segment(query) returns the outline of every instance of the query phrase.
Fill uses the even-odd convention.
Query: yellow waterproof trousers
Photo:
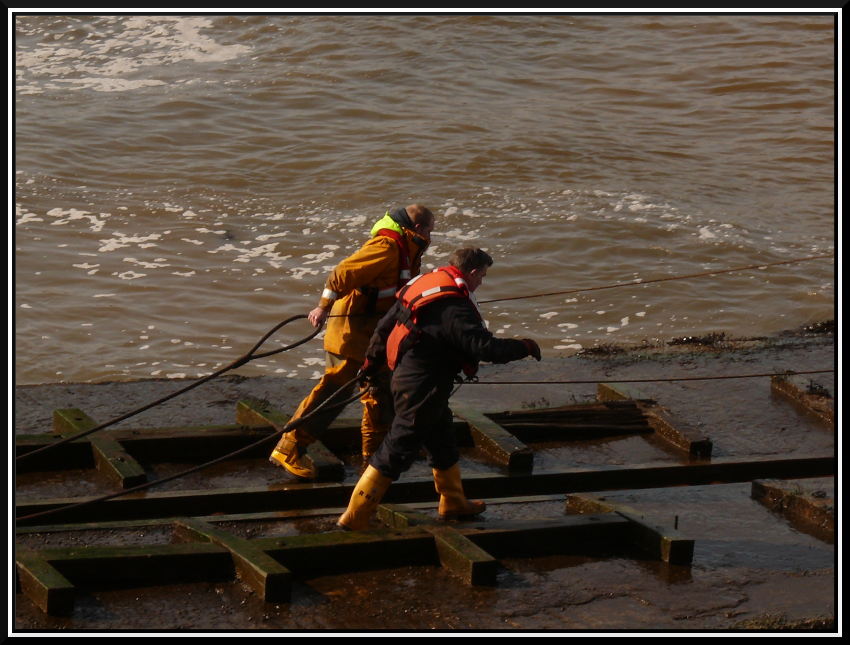
[[[389,372],[378,376],[373,384],[361,397],[363,408],[361,424],[362,454],[366,459],[375,452],[390,428],[393,417],[393,404],[389,384]],[[301,403],[293,415],[292,420],[305,415],[329,398],[349,381],[354,378],[364,363],[331,353],[326,353],[326,370],[319,382]],[[299,445],[304,432],[318,440],[341,412],[342,407],[326,411],[322,411],[297,427]],[[360,386],[355,382],[337,395],[329,406],[350,396]]]

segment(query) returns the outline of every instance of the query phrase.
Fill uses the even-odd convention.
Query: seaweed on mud
[[[795,337],[813,335],[834,335],[835,331],[835,319],[820,321],[802,326],[798,328],[782,332],[778,335],[786,337],[790,336]]]
[[[827,398],[833,398],[830,392],[827,388],[820,384],[810,380],[806,390],[807,394],[819,396]]]
[[[673,339],[667,343],[670,345],[690,345],[715,346],[727,340],[727,336],[725,332],[715,332],[702,336],[687,336]]]
[[[610,356],[624,353],[628,350],[624,347],[611,344],[602,344],[580,350],[577,355],[584,356]]]
[[[834,617],[825,617],[821,616],[794,620],[790,620],[783,614],[767,614],[733,624],[732,629],[763,631],[803,631],[826,632],[834,631],[836,627]]]

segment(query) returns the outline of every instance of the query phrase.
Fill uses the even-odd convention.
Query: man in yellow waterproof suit
[[[395,293],[412,277],[419,274],[422,255],[430,242],[430,235],[434,225],[434,216],[430,210],[418,203],[386,213],[372,228],[369,238],[359,250],[338,264],[327,279],[319,304],[308,315],[308,320],[317,328],[329,320],[323,343],[326,356],[326,370],[319,382],[299,406],[293,416],[293,420],[305,415],[322,403],[355,377],[363,365],[367,347],[378,322],[395,302]],[[308,445],[320,437],[341,410],[332,409],[317,414],[281,437],[270,457],[271,462],[302,478],[311,478],[315,475],[304,456]],[[363,412],[361,426],[363,459],[364,465],[377,449],[392,423],[392,400],[388,376],[383,379],[374,379],[372,387],[362,395]],[[356,384],[352,383],[334,399],[342,400],[351,394]]]

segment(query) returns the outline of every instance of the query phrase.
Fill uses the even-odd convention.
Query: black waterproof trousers
[[[444,471],[459,461],[459,454],[448,402],[454,385],[454,372],[435,372],[433,366],[417,358],[409,351],[393,373],[391,386],[395,410],[395,416],[389,432],[369,463],[383,474],[394,481],[413,464],[423,446],[427,453],[430,467]]]

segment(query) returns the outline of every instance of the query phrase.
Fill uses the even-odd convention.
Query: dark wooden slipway
[[[464,486],[467,496],[486,499],[489,504],[565,500],[565,513],[551,519],[438,522],[434,516],[435,494],[432,479],[403,477],[391,486],[378,512],[378,527],[362,532],[331,531],[282,537],[246,538],[217,526],[222,523],[306,519],[339,514],[354,488],[345,481],[345,465],[337,455],[359,448],[359,422],[339,419],[308,453],[317,481],[238,489],[158,491],[153,488],[91,503],[81,496],[16,502],[16,534],[159,526],[171,529],[171,544],[87,546],[33,549],[16,547],[17,589],[47,614],[69,614],[78,589],[240,579],[265,601],[279,603],[291,600],[293,577],[360,568],[437,564],[451,571],[462,585],[494,585],[500,558],[558,554],[630,555],[655,559],[671,567],[691,566],[695,539],[624,506],[611,504],[590,492],[753,481],[752,497],[785,514],[788,521],[831,532],[833,520],[771,480],[834,476],[836,456],[746,460],[712,457],[712,443],[707,437],[628,384],[599,383],[596,402],[551,408],[492,413],[454,406],[457,440],[496,466],[497,474],[465,473]],[[108,429],[19,460],[17,473],[96,468],[107,493],[121,491],[149,481],[149,465],[158,462],[205,462],[273,436],[289,417],[263,401],[238,401],[235,424],[199,427]],[[584,468],[533,472],[535,442],[571,442],[636,433],[679,455],[678,464]],[[19,456],[95,427],[97,423],[79,409],[55,410],[50,434],[16,436],[16,451]],[[772,392],[833,427],[832,401],[795,376],[772,378]],[[268,442],[238,456],[265,461],[270,450]]]

